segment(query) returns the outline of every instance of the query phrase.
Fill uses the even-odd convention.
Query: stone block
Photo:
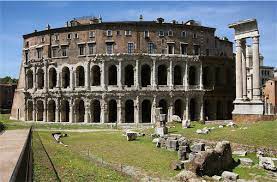
[[[222,173],[222,177],[224,181],[236,181],[239,177],[239,175],[235,173],[227,171],[225,171]]]
[[[177,115],[172,115],[171,117],[171,121],[174,122],[182,122],[181,118]]]
[[[192,144],[191,151],[196,152],[205,151],[205,144],[203,143],[197,143],[193,145]]]
[[[260,157],[259,160],[259,166],[262,167],[267,170],[276,171],[277,169],[277,158],[265,157]]]
[[[177,151],[179,147],[178,142],[178,140],[174,139],[176,140],[173,140],[169,138],[166,140],[166,148],[169,150],[173,151]]]
[[[247,158],[239,158],[240,164],[245,166],[249,166],[253,165],[253,161],[251,159]]]
[[[233,151],[233,153],[231,154],[241,156],[246,156],[247,155],[247,151],[241,150],[236,150],[238,151]]]
[[[184,163],[183,163],[179,161],[174,161],[172,162],[171,163],[171,169],[174,170],[180,170],[184,169]]]
[[[211,177],[213,178],[212,179],[216,181],[219,181],[223,178],[220,176],[215,175]]]
[[[137,133],[135,132],[126,132],[127,140],[127,141],[131,141],[136,140],[137,137]]]
[[[163,135],[168,134],[168,128],[166,127],[156,127],[155,129],[155,133],[160,136],[165,136]]]

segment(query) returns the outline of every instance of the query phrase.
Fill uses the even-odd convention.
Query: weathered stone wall
[[[233,114],[233,121],[237,123],[244,122],[254,122],[265,121],[269,121],[276,120],[277,118],[277,116],[275,115],[259,115],[243,114],[241,115],[237,114]]]

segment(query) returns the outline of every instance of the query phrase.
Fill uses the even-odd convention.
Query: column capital
[[[258,44],[259,42],[259,36],[256,36],[252,38],[253,42],[253,44]]]
[[[236,47],[241,47],[242,45],[242,39],[235,39],[236,45]]]

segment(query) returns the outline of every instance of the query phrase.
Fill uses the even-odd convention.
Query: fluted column
[[[60,101],[58,98],[56,101],[55,117],[55,122],[60,122]]]
[[[104,97],[103,96],[100,105],[101,103],[101,121],[100,121],[103,125],[106,121],[107,113],[107,103]]]
[[[200,118],[199,116],[200,121],[204,121],[204,107],[203,96],[201,96],[199,101],[200,107]]]
[[[201,61],[199,71],[199,81],[200,89],[203,89],[203,66]]]
[[[189,121],[190,119],[190,113],[189,115],[190,111],[189,113],[189,106],[190,98],[187,94],[186,98],[185,107],[185,121]]]
[[[260,94],[260,68],[259,51],[259,36],[255,36],[257,37],[253,37],[252,56],[253,54],[253,99],[255,100],[259,100],[261,99]]]
[[[246,98],[247,100],[247,80],[246,65],[246,43],[245,39],[241,41],[242,51],[242,86],[243,84],[242,89],[242,93],[244,101]]]
[[[183,85],[185,86],[185,90],[188,90],[188,64],[186,61],[185,65],[185,69],[183,79]]]
[[[157,86],[156,80],[157,76],[156,65],[156,60],[153,60],[152,76],[152,85],[155,89]]]
[[[119,61],[118,67],[117,70],[117,75],[118,81],[117,79],[118,85],[118,86],[121,90],[122,86],[122,61]],[[126,78],[126,75],[125,76]]]
[[[135,88],[138,89],[139,89],[140,85],[140,73],[139,64],[139,60],[136,60],[135,70],[134,74],[135,72]],[[126,80],[126,75],[125,78]]]
[[[117,101],[117,114],[118,112],[117,119],[117,123],[120,124],[122,123],[123,116],[122,115],[122,101],[120,97]]]
[[[137,96],[134,102],[135,107],[134,114],[134,119],[136,124],[138,124],[140,121],[140,105],[139,96]]]
[[[87,64],[86,73],[85,79],[85,83],[87,90],[90,90],[90,84],[91,86],[90,81],[90,60]]]
[[[105,68],[105,61],[102,61],[101,68],[101,83],[102,89],[106,90],[105,89],[107,88],[106,81],[106,75],[105,71],[106,73]]]
[[[169,69],[168,73],[169,77],[168,75],[169,82],[167,83],[169,83],[169,87],[172,88],[173,88],[173,67],[172,63],[173,65],[172,60],[170,60]]]
[[[89,101],[86,100],[84,104],[85,104],[85,110],[84,123],[89,123],[90,121],[90,114],[89,116],[90,112],[90,106]]]
[[[174,109],[173,105],[173,101],[172,98],[170,98],[169,103],[168,114],[167,119],[168,117],[168,122],[171,122],[173,120],[171,118],[173,114],[173,109]]]
[[[154,95],[153,95],[152,110],[152,116],[150,117],[152,117],[151,121],[153,121],[150,123],[156,123],[156,114],[157,102],[157,98],[156,97],[158,96]]]
[[[69,102],[69,123],[73,123],[74,121],[74,102],[72,98]]]
[[[70,74],[70,79],[71,83],[70,84],[71,90],[74,90],[75,84],[75,73],[74,75],[75,72],[73,68],[72,67]]]
[[[241,55],[242,55],[241,41],[242,40],[238,39],[236,41],[236,100],[241,100],[242,98],[242,69]]]

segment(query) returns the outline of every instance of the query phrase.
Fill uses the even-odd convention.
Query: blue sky
[[[225,36],[229,38],[232,42],[234,38],[234,30],[228,28],[228,24],[240,20],[251,18],[257,18],[261,36],[260,41],[260,48],[264,58],[264,64],[277,67],[277,57],[275,54],[277,51],[277,2],[163,2],[153,2],[0,2],[0,77],[8,75],[14,77],[18,77],[21,62],[22,44],[22,35],[32,32],[36,29],[39,30],[45,29],[48,23],[54,28],[64,26],[65,22],[75,17],[87,16],[91,15],[98,16],[100,13],[104,21],[131,20],[138,20],[140,14],[142,14],[145,20],[154,20],[158,17],[163,17],[166,21],[170,21],[174,19],[181,22],[186,20],[193,19],[200,21],[203,25],[217,28],[216,33],[220,37]]]

